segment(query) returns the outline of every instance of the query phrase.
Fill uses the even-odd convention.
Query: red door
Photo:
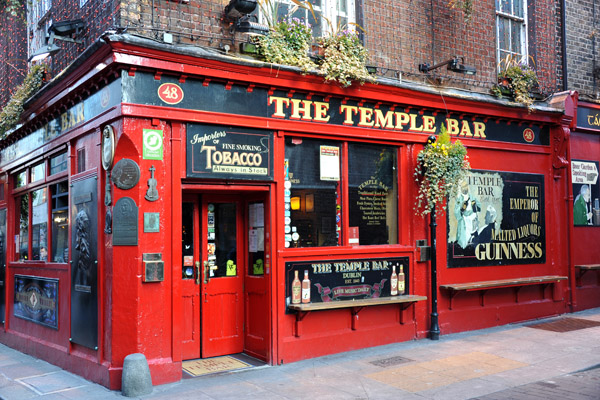
[[[182,359],[203,358],[244,352],[260,359],[267,360],[269,348],[270,326],[268,299],[269,253],[268,226],[265,195],[198,195],[184,196],[182,207],[182,294],[183,315],[182,336]]]
[[[226,354],[241,353],[244,348],[244,295],[243,280],[245,272],[244,254],[245,250],[244,233],[241,202],[237,196],[203,196],[202,201],[201,238],[202,248],[202,274],[201,291],[202,357],[212,357]]]

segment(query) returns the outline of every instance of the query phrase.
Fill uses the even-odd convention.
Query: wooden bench
[[[411,305],[419,301],[427,300],[427,297],[415,295],[403,295],[387,297],[352,300],[294,304],[288,305],[288,308],[296,313],[295,330],[295,336],[300,337],[302,330],[302,321],[311,311],[318,311],[349,308],[353,319],[351,323],[352,330],[356,330],[358,325],[358,314],[363,308],[371,306],[396,304],[400,305],[400,323],[404,325],[405,321],[404,311]]]
[[[515,301],[519,302],[518,292],[523,286],[538,285],[543,285],[542,294],[545,299],[545,287],[552,284],[556,288],[556,283],[569,278],[565,276],[551,276],[543,276],[519,278],[474,282],[451,284],[446,284],[440,285],[440,288],[450,291],[450,309],[452,309],[452,304],[454,296],[460,292],[480,291],[480,298],[481,306],[484,307],[484,296],[487,290],[501,288],[515,288]],[[560,297],[560,293],[556,290],[552,293],[555,300]]]
[[[584,265],[575,265],[575,269],[579,270],[578,271],[576,278],[576,285],[577,287],[581,287],[581,279],[584,274],[589,271],[598,270],[600,270],[600,264],[586,264]],[[598,274],[598,278],[599,282],[598,285],[600,285],[600,274]]]

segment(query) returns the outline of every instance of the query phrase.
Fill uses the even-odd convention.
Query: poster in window
[[[324,181],[340,181],[340,154],[339,147],[335,146],[321,145],[320,148],[320,179]]]
[[[598,180],[599,168],[599,161],[571,160],[571,171],[574,201],[573,204],[573,222],[575,226],[600,226],[600,184]]]
[[[545,258],[544,179],[543,175],[472,170],[460,184],[457,194],[448,200],[447,217],[448,226],[447,249],[448,267],[462,267],[545,263]]]

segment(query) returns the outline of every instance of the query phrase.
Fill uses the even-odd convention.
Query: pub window
[[[77,150],[77,172],[80,173],[84,171],[85,171],[86,165],[86,155],[85,148],[82,148]]]
[[[348,149],[349,227],[349,243],[362,245],[397,244],[397,199],[398,195],[396,161],[396,148],[389,146],[384,146],[350,143]]]
[[[45,163],[39,163],[31,168],[31,182],[33,183],[45,178]]]
[[[15,186],[20,187],[25,186],[27,175],[31,178],[31,186],[36,186],[25,192],[19,193],[15,199],[15,205],[17,209],[16,228],[15,247],[17,252],[16,259],[20,261],[32,260],[37,261],[68,262],[68,193],[68,180],[44,185],[47,173],[56,173],[61,171],[66,164],[66,157],[61,154],[50,159],[50,169],[46,171],[46,161],[36,164],[14,176]]]
[[[341,243],[341,207],[340,168],[342,147],[340,142],[326,141],[302,138],[286,138],[285,156],[286,160],[286,178],[285,201],[286,214],[285,221],[286,247],[294,247],[336,246]]]
[[[67,170],[67,152],[64,152],[50,158],[50,168],[49,175],[51,176],[56,174]]]
[[[52,261],[62,263],[68,261],[68,182],[64,181],[50,186],[52,198]]]
[[[25,186],[27,183],[27,170],[23,171],[22,171],[16,174],[14,182],[15,186],[15,188],[17,188]]]

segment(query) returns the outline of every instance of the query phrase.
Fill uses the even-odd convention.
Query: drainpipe
[[[568,88],[568,80],[567,57],[567,47],[566,43],[567,39],[566,30],[566,0],[561,0],[560,6],[561,18],[562,52],[562,62],[563,82],[563,86],[562,90],[567,92]],[[595,64],[595,56],[593,61]],[[595,79],[594,81],[594,87],[595,85]],[[594,17],[593,22],[595,19],[595,15]],[[594,40],[594,38],[591,39]]]

